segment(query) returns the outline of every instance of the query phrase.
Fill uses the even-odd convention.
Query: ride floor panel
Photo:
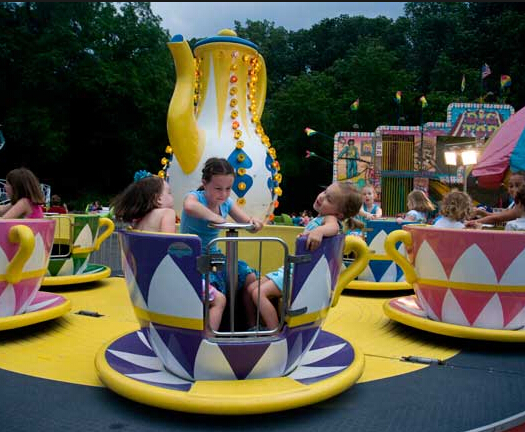
[[[423,331],[391,321],[382,311],[383,302],[392,297],[390,293],[364,292],[344,292],[337,307],[331,310],[323,329],[349,340],[365,354],[365,370],[357,384],[331,399],[292,410],[260,415],[232,416],[197,415],[155,408],[126,399],[103,386],[98,377],[94,365],[95,355],[102,345],[121,335],[138,329],[124,280],[116,277],[93,283],[61,288],[60,294],[71,301],[71,311],[59,318],[25,327],[0,332],[0,389],[2,425],[5,430],[29,431],[40,425],[50,430],[81,431],[117,430],[132,431],[265,431],[269,430],[288,431],[296,430],[319,431],[333,430],[380,431],[463,431],[476,430],[521,431],[525,422],[525,345],[520,343],[490,342],[449,337]],[[405,361],[411,356],[417,360],[434,359],[430,365]]]

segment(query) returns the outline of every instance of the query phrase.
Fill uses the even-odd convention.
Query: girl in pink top
[[[43,206],[45,199],[38,179],[33,172],[25,168],[18,168],[9,172],[6,177],[6,194],[10,199],[10,203],[0,206],[0,216],[5,219],[10,218],[12,219],[17,218],[43,218]]]

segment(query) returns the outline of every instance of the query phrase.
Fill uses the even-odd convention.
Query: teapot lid
[[[220,42],[233,43],[245,45],[250,47],[259,52],[259,47],[255,44],[245,39],[239,38],[236,33],[236,32],[230,29],[224,29],[219,31],[217,36],[210,37],[202,40],[196,43],[194,48],[207,44],[212,43]]]

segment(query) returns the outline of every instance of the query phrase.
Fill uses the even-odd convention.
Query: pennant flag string
[[[397,91],[395,95],[395,99],[396,103],[400,104],[401,102],[402,97],[402,93],[401,91]]]
[[[500,80],[500,84],[502,89],[506,87],[510,87],[511,85],[511,77],[508,75],[501,75]]]
[[[334,137],[323,133],[315,130],[311,128],[307,127],[304,130],[304,131],[308,137],[315,135],[320,135],[325,137],[331,140],[332,142],[334,139]]]

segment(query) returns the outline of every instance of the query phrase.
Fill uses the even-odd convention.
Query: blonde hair
[[[463,221],[469,217],[471,213],[472,203],[471,197],[467,193],[457,190],[453,190],[445,195],[442,201],[440,213],[444,216],[450,219],[457,221]]]
[[[377,196],[377,193],[374,186],[372,184],[368,183],[363,186],[362,185],[361,191],[362,193],[365,189],[369,189],[373,191],[374,196]]]
[[[408,194],[407,199],[407,206],[409,210],[415,210],[421,212],[427,212],[434,211],[435,207],[427,196],[423,191],[419,190],[413,190]]]

